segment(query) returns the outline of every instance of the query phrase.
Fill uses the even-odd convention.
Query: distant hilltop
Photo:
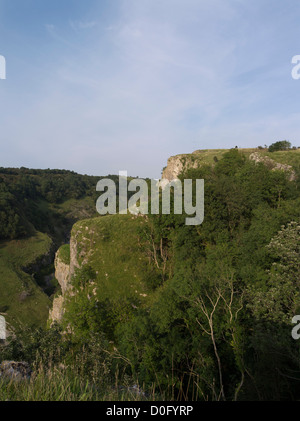
[[[189,154],[180,154],[169,158],[167,165],[163,170],[162,174],[162,178],[170,181],[178,178],[179,174],[190,169],[195,169],[205,165],[213,165],[221,159],[225,153],[231,149],[205,149],[203,150],[197,150]],[[270,152],[268,148],[263,148],[236,148],[248,158],[256,162],[262,162],[272,170],[282,170],[290,172],[290,179],[294,180],[296,176],[294,170],[296,167],[300,167],[300,148]]]

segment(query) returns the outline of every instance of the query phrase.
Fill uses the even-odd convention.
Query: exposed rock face
[[[70,241],[70,263],[66,264],[60,257],[60,250],[57,251],[55,258],[55,276],[59,283],[61,287],[62,291],[62,295],[54,299],[52,309],[49,313],[49,318],[51,323],[56,322],[60,322],[64,313],[64,303],[66,294],[72,294],[71,279],[74,274],[76,269],[81,267],[78,261],[78,254],[77,237],[83,232],[79,229],[72,231]],[[83,228],[80,226],[81,230]]]
[[[162,177],[162,179],[166,179],[170,181],[171,181],[178,178],[178,176],[182,170],[183,169],[183,165],[181,161],[180,160],[180,156],[173,156],[168,159],[167,167],[163,170]]]
[[[55,277],[58,281],[62,289],[62,292],[64,295],[67,290],[69,284],[70,276],[70,265],[67,264],[62,261],[59,256],[59,250],[56,254],[55,259],[54,266],[55,264]]]
[[[26,362],[4,361],[0,364],[0,377],[6,377],[13,380],[22,380],[30,378],[31,372],[30,365]]]
[[[170,181],[178,179],[178,175],[184,170],[186,170],[192,168],[197,168],[199,167],[199,163],[195,155],[191,154],[189,155],[181,155],[173,156],[168,159],[167,167],[163,170],[162,177],[162,179],[166,179]]]
[[[51,323],[56,322],[61,322],[64,311],[64,297],[66,293],[70,288],[70,284],[71,270],[70,272],[71,263],[69,265],[62,261],[60,257],[59,249],[56,254],[54,263],[55,267],[55,277],[58,281],[61,287],[62,291],[62,295],[58,296],[59,297],[54,298],[52,308],[49,313],[49,318]],[[72,262],[72,250],[70,246],[71,257],[69,262]],[[76,247],[73,246],[73,253],[75,252],[76,257]],[[73,258],[73,266],[74,264],[74,256]]]
[[[51,323],[56,322],[60,322],[64,313],[64,309],[63,306],[64,302],[64,298],[63,295],[61,295],[53,300],[53,303],[52,308],[49,313],[49,318],[51,321]]]
[[[267,156],[263,156],[257,152],[255,152],[250,155],[249,159],[254,161],[256,163],[262,163],[267,166],[270,170],[280,170],[285,171],[289,173],[289,179],[290,181],[294,181],[296,179],[296,175],[294,171],[293,170],[292,166],[284,164],[279,163],[275,161]]]

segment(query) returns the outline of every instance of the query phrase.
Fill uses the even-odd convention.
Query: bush
[[[269,152],[282,151],[288,150],[291,149],[291,143],[285,140],[281,141],[279,141],[272,144],[270,146],[268,149]]]

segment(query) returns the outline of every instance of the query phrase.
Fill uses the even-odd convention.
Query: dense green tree
[[[288,150],[291,149],[291,144],[289,141],[285,140],[281,141],[278,141],[270,145],[268,149],[269,152],[282,151]]]

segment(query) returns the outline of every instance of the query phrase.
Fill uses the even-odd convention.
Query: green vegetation
[[[97,195],[96,190],[96,185],[99,178],[85,175],[80,175],[70,171],[58,170],[34,170],[23,168],[18,169],[10,168],[0,168],[0,239],[12,239],[33,235],[35,230],[49,234],[58,243],[64,241],[74,223],[79,219],[90,217],[96,215],[95,204]]]
[[[99,381],[86,380],[82,376],[80,372],[68,369],[67,371],[56,368],[45,371],[42,366],[34,372],[34,374],[31,379],[18,382],[5,379],[0,379],[0,401],[44,401],[48,402],[61,401],[67,402],[76,401],[101,401],[105,402],[110,401],[116,402],[117,401],[123,402],[130,401],[143,401],[147,400],[152,401],[158,400],[155,395],[146,397],[138,392],[135,387],[129,384],[128,387],[123,386],[117,387],[107,383],[100,388]]]
[[[267,156],[277,162],[283,164],[291,165],[295,170],[299,172],[300,170],[300,149],[295,149],[297,150],[277,151],[273,152],[269,152],[265,151],[266,152],[262,153],[263,156]]]
[[[3,349],[0,359],[26,360],[34,367],[33,381],[25,383],[19,388],[3,383],[3,398],[36,400],[41,399],[99,400],[112,398],[133,399],[127,395],[119,396],[119,387],[140,384],[145,395],[139,395],[140,399],[155,398],[174,400],[298,400],[300,392],[299,343],[292,338],[292,317],[300,311],[299,281],[300,241],[300,205],[299,150],[269,152],[274,161],[277,153],[289,165],[295,162],[296,180],[290,181],[288,173],[282,170],[270,170],[262,163],[256,163],[246,158],[255,150],[235,150],[226,151],[204,151],[200,168],[186,168],[180,178],[205,179],[205,219],[201,226],[185,226],[185,215],[156,215],[148,216],[116,215],[79,221],[72,228],[72,244],[76,246],[78,267],[71,280],[72,292],[65,297],[65,312],[60,326],[16,334]],[[60,252],[68,262],[69,250],[67,245]]]
[[[118,241],[124,241],[130,220],[125,221],[120,216],[88,221],[88,230],[81,225],[79,241],[83,272],[79,271],[74,279],[76,294],[66,308],[65,323],[74,330],[72,340],[79,344],[82,339],[86,344],[90,332],[102,334],[109,344],[107,350],[114,359],[123,361],[123,370],[147,388],[162,392],[170,399],[203,399],[204,396],[211,400],[260,399],[281,399],[296,398],[299,388],[297,378],[286,380],[291,369],[295,374],[299,368],[297,359],[298,345],[291,337],[291,319],[299,305],[297,290],[298,272],[291,273],[291,279],[283,275],[294,270],[290,264],[277,278],[276,294],[269,286],[275,283],[273,272],[277,258],[272,247],[284,226],[291,222],[300,220],[299,183],[288,181],[285,171],[271,171],[262,164],[253,163],[237,150],[227,152],[215,165],[189,170],[183,177],[205,180],[205,221],[200,227],[186,227],[184,215],[152,216],[140,231],[140,257],[131,268],[129,277],[119,268],[106,284],[103,274],[108,266],[122,263],[122,247]],[[131,278],[143,256],[148,259],[148,268],[142,281],[148,298],[142,303],[124,299],[125,292],[118,296],[121,279],[127,287],[127,297]],[[114,248],[119,258],[101,264],[102,249],[94,238],[100,232],[110,251]],[[285,314],[279,320],[269,319],[268,313],[278,308]],[[112,221],[122,228],[112,230]],[[92,290],[96,286],[98,292],[92,297]],[[270,349],[277,357],[270,358]],[[128,239],[128,247],[134,244]],[[295,241],[290,246],[294,250]],[[101,273],[101,281],[96,274]],[[113,288],[115,281],[118,289]]]
[[[5,313],[10,327],[16,327],[22,324],[36,326],[45,325],[47,320],[50,305],[50,301],[46,294],[38,287],[32,276],[25,272],[30,266],[34,265],[46,255],[50,256],[52,242],[47,234],[37,233],[33,236],[28,238],[4,242],[0,242],[0,312]]]
[[[69,239],[71,228],[76,221],[97,216],[95,204],[98,194],[96,190],[96,184],[101,177],[80,175],[70,171],[60,170],[38,170],[23,168],[0,168],[0,312],[5,313],[11,329],[17,328],[21,324],[38,326],[46,324],[50,303],[49,299],[59,288],[57,281],[53,278],[54,268],[53,263],[55,250]],[[64,246],[61,252],[66,264],[69,260],[68,246]],[[117,182],[118,176],[108,176]]]
[[[275,150],[271,152],[269,151],[268,147],[264,148],[261,147],[257,148],[244,148],[237,150],[247,158],[253,153],[255,152],[262,156],[267,156],[275,161],[279,163],[290,165],[296,170],[300,170],[300,149],[279,149],[275,148]],[[221,149],[208,149],[206,150],[198,150],[190,154],[180,155],[180,159],[183,166],[184,172],[188,171],[195,163],[197,166],[214,165],[223,158],[225,154],[231,150]]]
[[[70,246],[71,245],[67,244],[62,246],[59,248],[59,257],[62,262],[68,265],[70,264]]]
[[[143,278],[147,275],[148,262],[146,257],[141,255],[140,250],[139,232],[145,224],[145,218],[137,217],[130,215],[109,215],[103,218],[97,218],[79,222],[75,224],[72,230],[72,235],[77,243],[77,258],[80,265],[87,261],[96,273],[96,280],[102,297],[110,297],[117,300],[121,297],[137,296],[135,290],[137,290],[139,294],[144,292],[142,285]]]
[[[187,171],[190,167],[195,165],[199,166],[212,165],[218,160],[222,159],[223,155],[229,150],[219,149],[215,149],[211,150],[209,149],[207,150],[198,150],[192,153],[193,154],[188,154],[180,155],[180,160],[183,166],[183,172]]]

